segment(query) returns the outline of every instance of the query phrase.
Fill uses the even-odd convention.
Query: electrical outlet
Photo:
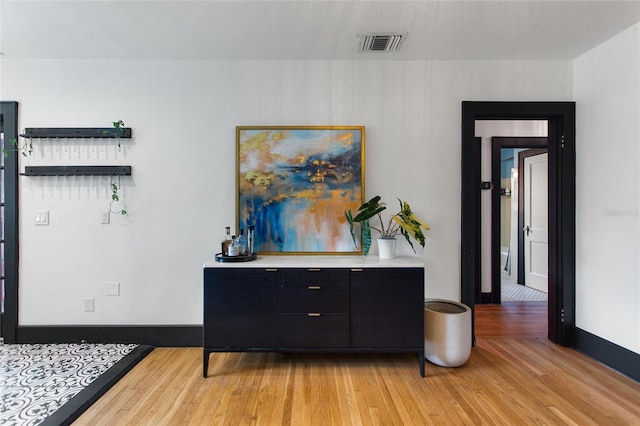
[[[101,224],[109,224],[110,222],[110,211],[108,210],[104,210],[103,212],[102,210],[101,220]]]
[[[84,311],[87,312],[94,312],[95,310],[95,298],[93,297],[85,297],[84,300]]]
[[[49,225],[49,211],[36,211],[35,214],[35,224],[40,226],[45,225]]]
[[[109,296],[119,296],[120,292],[120,283],[118,282],[106,282],[106,295]]]

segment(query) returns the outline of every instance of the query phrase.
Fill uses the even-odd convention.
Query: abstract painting
[[[249,225],[255,225],[254,251],[263,254],[361,254],[361,244],[355,247],[344,212],[349,209],[355,210],[362,204],[364,193],[364,126],[323,126],[247,127],[237,126],[236,131],[237,153],[237,212],[238,226],[247,230]]]

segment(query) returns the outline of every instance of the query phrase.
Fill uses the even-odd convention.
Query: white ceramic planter
[[[472,345],[472,331],[471,310],[467,305],[449,300],[430,299],[425,301],[424,316],[424,334],[425,358],[434,364],[446,367],[456,367],[462,365],[469,359]]]
[[[377,238],[378,244],[379,257],[382,259],[391,259],[395,258],[395,254],[396,240],[395,238]]]

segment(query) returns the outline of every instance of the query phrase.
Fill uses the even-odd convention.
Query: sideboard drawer
[[[349,287],[343,286],[310,285],[306,286],[292,286],[280,285],[279,294],[279,313],[306,313],[310,312],[323,313],[349,313]]]
[[[308,313],[304,314],[279,314],[279,346],[285,348],[289,347],[294,348],[329,348],[348,347],[349,343],[349,314],[333,314]]]
[[[340,269],[330,268],[294,268],[290,269],[283,269],[284,284],[288,286],[307,286],[311,285],[332,286],[349,286],[349,270],[344,268]]]

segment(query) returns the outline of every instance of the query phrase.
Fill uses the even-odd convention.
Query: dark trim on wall
[[[481,295],[479,304],[490,304],[494,303],[493,300],[493,293],[491,292],[482,292]]]
[[[4,242],[5,278],[4,310],[1,323],[1,333],[5,343],[16,343],[16,329],[18,324],[19,248],[19,204],[18,153],[11,144],[12,139],[18,139],[18,102],[2,101],[0,105],[0,116],[5,147],[9,150],[7,156],[4,160],[4,188],[5,192],[4,203]]]
[[[158,347],[202,347],[203,341],[203,329],[201,325],[135,326],[115,326],[107,325],[103,326],[60,325],[56,326],[18,326],[18,343],[78,343],[82,342],[93,343],[133,343]]]
[[[579,351],[591,357],[625,375],[640,383],[640,371],[638,367],[640,364],[640,354],[631,351],[579,328],[575,328],[574,336],[574,348]]]
[[[481,179],[480,160],[481,162],[480,137],[475,137],[475,121],[472,126],[467,125],[466,134],[472,135],[474,143],[470,144],[462,143],[461,170],[467,170],[467,173],[462,173],[462,192],[461,209],[462,213],[461,224],[461,234],[468,237],[461,240],[461,251],[468,256],[461,263],[461,301],[472,308],[472,336],[475,336],[475,314],[474,303],[481,303],[481,284],[479,278],[476,282],[476,277],[480,277],[480,264],[479,260],[480,248],[480,238],[473,231],[480,228],[481,220],[479,207],[481,198],[480,191]],[[465,197],[465,188],[475,188],[477,191],[471,191],[469,196]],[[473,288],[471,288],[463,283],[473,283]],[[463,119],[463,135],[465,135],[465,123]],[[473,342],[475,345],[475,338],[472,338]]]

